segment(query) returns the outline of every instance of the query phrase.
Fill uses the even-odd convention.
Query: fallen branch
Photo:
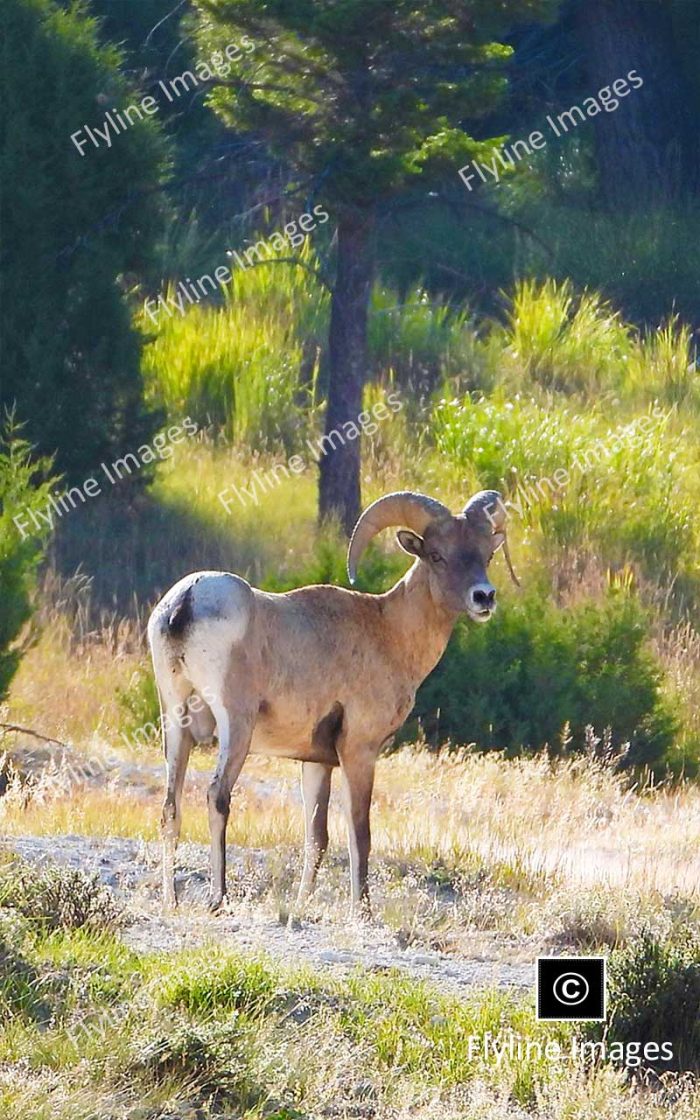
[[[19,733],[26,734],[44,742],[57,745],[69,751],[73,749],[69,745],[62,741],[52,737],[48,737],[32,729],[18,725],[0,722],[0,730]]]

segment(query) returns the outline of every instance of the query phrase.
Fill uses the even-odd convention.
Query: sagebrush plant
[[[608,973],[608,1010],[606,1034],[609,1041],[630,1042],[671,1042],[673,1047],[673,1062],[648,1063],[665,1069],[700,1070],[700,944],[697,928],[676,929],[672,936],[660,936],[647,929],[625,947],[611,955]],[[600,1027],[592,1032],[596,1036],[600,1034]]]
[[[122,921],[122,911],[111,892],[101,884],[96,875],[89,875],[79,869],[52,866],[38,871],[27,864],[11,862],[0,867],[0,906],[15,909],[33,923],[48,930],[74,930],[84,928],[94,931],[117,929]]]
[[[234,1019],[224,1023],[213,1022],[195,1023],[189,1022],[171,1023],[166,1034],[152,1029],[149,1035],[137,1037],[134,1041],[134,1056],[130,1076],[151,1079],[156,1083],[171,1083],[175,1079],[185,1079],[197,1082],[198,1092],[209,1098],[235,1099],[243,1105],[247,1092],[246,1062],[241,1052],[241,1043],[244,1036]]]

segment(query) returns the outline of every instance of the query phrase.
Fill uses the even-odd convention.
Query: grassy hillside
[[[373,373],[363,412],[365,501],[397,487],[424,490],[458,509],[480,487],[498,487],[509,504],[512,548],[524,591],[511,590],[499,559],[493,563],[502,606],[499,618],[479,635],[464,623],[446,657],[421,694],[416,713],[433,746],[447,740],[505,749],[579,750],[593,734],[630,762],[694,774],[700,753],[698,650],[698,374],[690,331],[676,319],[642,335],[596,295],[549,282],[520,284],[497,321],[478,321],[413,289],[403,301],[384,288],[375,288],[370,331]],[[319,580],[345,581],[342,541],[329,530],[319,541],[314,525],[323,369],[320,347],[328,306],[308,249],[301,268],[285,264],[237,273],[221,305],[195,306],[183,315],[163,316],[145,351],[150,398],[172,424],[186,413],[199,428],[158,465],[154,485],[130,506],[121,501],[120,486],[61,520],[54,546],[48,611],[79,618],[82,629],[94,636],[109,613],[111,631],[127,616],[142,623],[148,607],[182,572],[200,567],[232,569],[273,590]],[[362,587],[380,591],[406,566],[388,536],[364,565]],[[15,685],[15,702],[21,703],[26,680],[43,676],[35,653]],[[88,590],[72,578],[78,566],[91,583]],[[498,688],[481,687],[500,665]],[[63,632],[57,624],[43,646]]]

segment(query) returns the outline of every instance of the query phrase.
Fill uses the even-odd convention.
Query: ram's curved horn
[[[500,493],[494,490],[486,490],[478,493],[472,497],[464,508],[463,514],[472,524],[480,524],[492,533],[503,533],[503,551],[511,577],[516,586],[520,587],[520,582],[514,571],[509,551],[506,530],[507,510]]]
[[[422,535],[428,524],[434,520],[453,516],[450,510],[439,501],[419,493],[408,491],[400,491],[381,497],[373,503],[363,512],[355,526],[348,550],[347,566],[350,582],[354,584],[359,560],[372,538],[378,533],[389,526],[399,526],[406,527]]]

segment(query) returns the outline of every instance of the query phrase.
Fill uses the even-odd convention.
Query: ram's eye
[[[441,554],[435,551],[431,551],[429,555],[431,562],[436,563],[444,562],[444,559]]]

